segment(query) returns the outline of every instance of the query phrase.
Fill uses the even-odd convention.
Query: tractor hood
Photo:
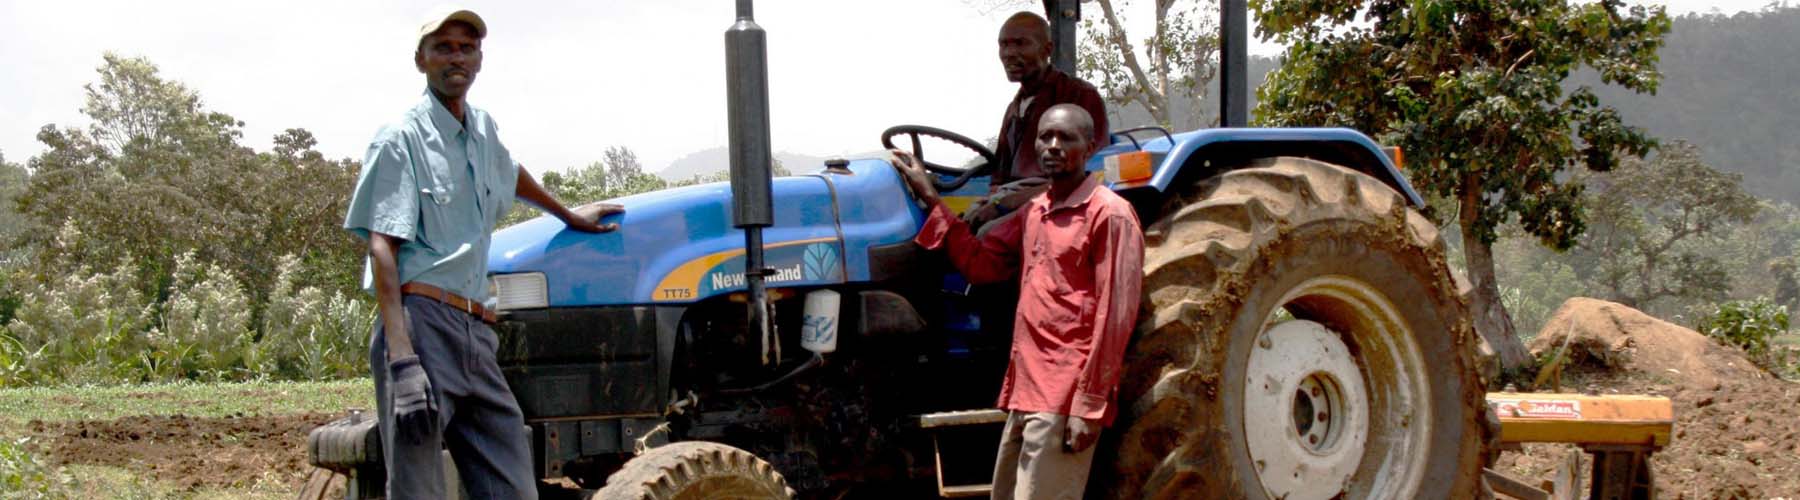
[[[676,303],[688,303],[744,289],[744,232],[732,227],[730,185],[724,182],[658,191],[608,201],[625,206],[625,213],[602,222],[619,222],[619,230],[598,235],[568,230],[561,221],[545,215],[496,232],[489,256],[489,273],[498,276],[502,309],[508,309],[507,298],[524,294],[548,299],[529,301],[556,307]],[[869,251],[910,242],[923,222],[923,215],[889,162],[871,159],[852,162],[845,173],[821,173],[773,178],[774,225],[764,230],[767,265],[774,271],[767,279],[771,287],[817,286],[870,280]],[[544,279],[512,280],[503,275],[540,272]],[[540,282],[545,291],[508,289],[517,286],[537,287]]]

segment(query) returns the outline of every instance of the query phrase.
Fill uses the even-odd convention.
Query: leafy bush
[[[106,275],[81,273],[31,287],[20,294],[24,299],[16,317],[0,331],[0,386],[60,383],[102,383],[185,380],[300,379],[344,378],[364,374],[369,326],[374,318],[374,304],[365,296],[298,284],[305,267],[296,256],[281,257],[260,321],[253,319],[252,295],[224,268],[200,261],[190,253],[179,257],[159,316],[154,305],[136,291],[133,267],[126,263]]]
[[[351,377],[365,372],[369,330],[375,316],[373,304],[363,296],[354,296],[335,291],[328,294],[316,287],[296,287],[296,276],[302,269],[299,259],[290,256],[281,260],[274,287],[269,293],[268,304],[263,316],[261,344],[267,347],[270,358],[255,368],[264,373],[276,373],[288,378],[310,380]]]
[[[147,333],[148,349],[140,355],[144,375],[153,382],[192,378],[215,380],[234,378],[233,373],[249,372],[253,367],[244,362],[258,357],[250,322],[249,299],[235,279],[218,266],[199,262],[190,251],[177,258],[174,278],[160,323]]]
[[[1765,296],[1752,300],[1731,301],[1719,304],[1714,314],[1703,323],[1701,330],[1710,336],[1729,344],[1743,348],[1754,360],[1765,357],[1770,351],[1770,340],[1775,336],[1785,333],[1789,327],[1789,314],[1785,306],[1776,305]]]
[[[19,381],[27,368],[26,363],[32,353],[26,350],[22,344],[8,332],[4,328],[0,328],[0,387],[7,387],[13,381]]]
[[[61,471],[49,467],[40,459],[30,453],[29,446],[30,438],[21,438],[17,440],[0,440],[0,499],[33,499],[66,498],[71,487],[72,479]]]
[[[85,270],[29,286],[22,295],[24,299],[15,316],[5,327],[11,338],[10,347],[0,348],[12,354],[0,356],[0,361],[13,361],[13,375],[0,380],[0,385],[18,385],[75,379],[96,382],[115,382],[136,380],[137,353],[146,345],[141,334],[149,323],[152,310],[149,302],[137,291],[133,267],[122,263],[111,272],[90,274]]]

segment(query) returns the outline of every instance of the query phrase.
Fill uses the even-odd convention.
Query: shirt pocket
[[[419,193],[420,226],[417,239],[426,246],[436,249],[438,243],[443,242],[453,229],[449,224],[452,204],[457,202],[458,193],[456,184],[436,165],[443,164],[443,157],[434,154],[429,156],[429,162],[421,166],[424,171],[419,173],[418,185]]]
[[[1092,272],[1089,255],[1090,243],[1085,233],[1085,221],[1079,216],[1046,219],[1042,241],[1046,253],[1043,257],[1053,273],[1050,277],[1055,285],[1054,289],[1057,293],[1065,295],[1088,291],[1092,276]]]

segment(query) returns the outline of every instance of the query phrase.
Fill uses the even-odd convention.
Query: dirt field
[[[1800,384],[1778,379],[1748,362],[1738,350],[1713,343],[1697,333],[1615,304],[1592,301],[1565,305],[1533,344],[1534,352],[1553,348],[1568,333],[1575,364],[1565,373],[1563,389],[1667,396],[1673,399],[1677,421],[1671,445],[1651,459],[1660,498],[1695,499],[1762,499],[1800,496]],[[1496,468],[1523,478],[1547,478],[1574,448],[1566,445],[1528,445],[1522,453],[1504,452]]]
[[[110,421],[32,422],[29,427],[46,449],[48,457],[54,465],[97,465],[121,468],[136,476],[173,484],[181,491],[248,487],[273,471],[284,482],[298,486],[306,473],[304,449],[306,431],[335,417],[331,414],[317,413],[268,417],[197,418],[182,416],[126,417]]]
[[[1567,336],[1572,363],[1563,376],[1563,390],[1663,395],[1674,399],[1678,421],[1672,444],[1651,461],[1662,498],[1705,499],[1800,498],[1800,384],[1780,380],[1751,365],[1737,350],[1712,343],[1699,334],[1610,303],[1591,301],[1558,313],[1533,345],[1535,349],[1557,348]],[[31,436],[36,453],[54,465],[107,467],[155,484],[159,496],[290,498],[305,480],[304,433],[336,416],[321,409],[341,408],[366,398],[364,383],[328,386],[335,399],[298,403],[289,400],[318,397],[311,390],[218,389],[230,395],[88,395],[69,402],[52,396],[44,411],[77,406],[82,414],[109,418],[47,418],[11,424],[13,432]],[[1521,452],[1504,452],[1494,467],[1519,477],[1543,479],[1575,449],[1565,445],[1530,445]],[[227,403],[240,407],[207,417],[183,416],[172,410],[160,416],[131,415],[128,408],[167,407],[196,411],[200,405]]]
[[[229,383],[188,383],[139,385],[36,387],[0,389],[0,439],[23,445],[31,463],[11,462],[14,471],[42,471],[49,483],[42,492],[51,498],[210,499],[292,499],[303,475],[305,431],[350,407],[366,407],[371,389],[367,379],[313,382],[260,381]]]

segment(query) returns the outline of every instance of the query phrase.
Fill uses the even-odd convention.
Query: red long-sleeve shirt
[[[933,207],[915,242],[928,249],[947,248],[954,266],[972,283],[996,282],[1022,272],[1010,362],[996,406],[1015,411],[1056,413],[1096,420],[1109,426],[1117,412],[1113,400],[1120,375],[1123,355],[1136,321],[1142,280],[1143,235],[1131,204],[1100,185],[1097,176],[1091,176],[1065,199],[1053,202],[1046,192],[1018,209],[1023,213],[998,222],[981,237],[973,236],[964,223],[940,203]]]

